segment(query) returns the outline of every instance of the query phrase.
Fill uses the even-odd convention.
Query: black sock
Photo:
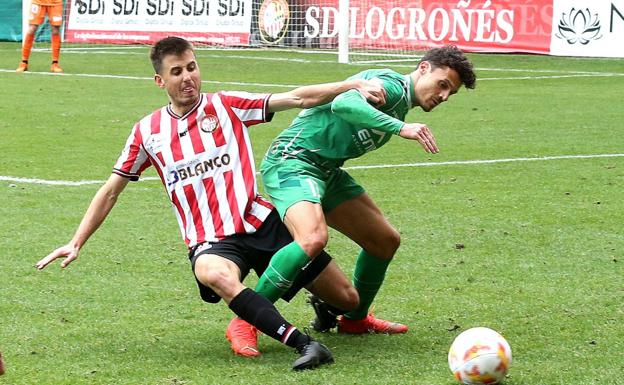
[[[254,326],[259,330],[265,334],[291,347],[299,347],[305,345],[310,342],[310,337],[302,333],[295,327],[286,321],[270,301],[249,288],[246,288],[233,298],[229,305],[230,309],[241,318]]]

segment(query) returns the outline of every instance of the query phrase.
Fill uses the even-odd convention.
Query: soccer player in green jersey
[[[459,91],[462,84],[467,88],[474,88],[476,79],[472,64],[461,51],[453,45],[432,49],[426,53],[414,71],[406,75],[389,70],[368,70],[351,77],[381,81],[387,93],[385,105],[376,107],[370,104],[356,91],[348,91],[338,96],[330,103],[302,111],[289,127],[274,140],[261,165],[261,171],[265,188],[295,240],[275,254],[256,287],[256,291],[271,300],[276,301],[288,287],[300,269],[321,252],[328,240],[327,224],[346,235],[362,248],[357,259],[352,281],[359,295],[358,306],[346,312],[312,298],[317,317],[313,325],[319,331],[326,331],[337,325],[339,332],[356,334],[369,332],[384,333],[405,333],[408,328],[404,325],[376,318],[368,311],[384,279],[386,271],[400,243],[400,236],[361,186],[341,167],[347,160],[359,157],[386,144],[393,135],[419,142],[427,153],[438,153],[438,148],[434,136],[427,124],[403,122],[410,108],[419,107],[427,113]]]

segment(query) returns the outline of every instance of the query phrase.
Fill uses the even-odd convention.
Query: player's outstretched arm
[[[381,82],[375,80],[354,79],[333,83],[319,84],[299,87],[288,92],[273,94],[269,100],[269,112],[275,112],[295,108],[309,108],[331,102],[335,97],[344,92],[354,89],[358,91],[367,100],[372,104],[377,106],[385,104],[386,92]]]
[[[404,122],[378,109],[362,97],[359,93],[352,91],[348,91],[336,97],[331,104],[331,109],[332,113],[356,127],[363,128],[373,129],[398,135],[399,131],[404,124]]]
[[[433,153],[439,152],[435,139],[431,131],[425,124],[415,123],[405,123],[389,115],[378,110],[362,99],[357,93],[351,92],[345,92],[339,96],[332,102],[331,109],[333,113],[357,127],[373,129],[398,135],[404,138],[417,141],[422,145],[426,152]]]
[[[115,174],[112,174],[105,184],[100,188],[94,197],[71,241],[67,244],[56,249],[38,262],[35,266],[38,270],[41,270],[58,258],[64,258],[60,267],[65,268],[78,257],[80,249],[93,233],[98,229],[114,206],[120,194],[124,189],[130,180]]]

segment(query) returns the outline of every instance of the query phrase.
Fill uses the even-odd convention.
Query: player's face
[[[413,105],[418,105],[425,111],[430,111],[440,104],[448,100],[450,96],[456,93],[461,86],[461,80],[457,71],[448,67],[440,67],[433,69],[429,62],[421,62],[417,70],[418,75],[415,81],[415,93],[416,99]]]
[[[201,82],[200,71],[193,51],[187,50],[181,56],[173,55],[169,55],[165,56],[162,62],[161,73],[155,75],[155,80],[158,86],[165,89],[169,97],[173,110],[181,116],[190,109],[198,100],[201,87]]]

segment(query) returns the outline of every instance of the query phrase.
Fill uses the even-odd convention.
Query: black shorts
[[[280,219],[277,211],[273,210],[266,219],[261,227],[253,234],[235,234],[217,242],[208,242],[197,245],[190,249],[189,256],[194,274],[196,259],[203,254],[214,254],[234,262],[241,271],[241,283],[253,268],[259,277],[266,269],[272,256],[279,250],[293,241],[291,234]],[[331,256],[323,252],[315,258],[303,270],[305,274],[300,273],[293,283],[293,287],[282,297],[288,301],[304,286],[313,280],[331,261]],[[221,298],[210,288],[204,285],[196,279],[201,298],[206,302],[215,303],[219,302]]]

